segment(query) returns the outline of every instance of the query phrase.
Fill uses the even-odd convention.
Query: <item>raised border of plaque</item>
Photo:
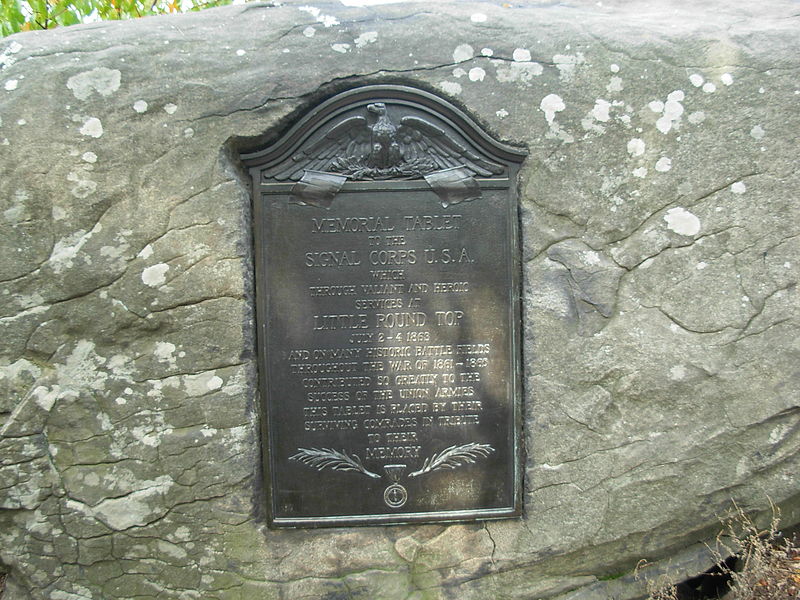
[[[464,112],[430,92],[400,85],[371,85],[340,93],[307,113],[276,144],[241,156],[253,182],[258,360],[262,416],[263,459],[270,526],[307,527],[461,521],[518,517],[522,509],[521,375],[517,177],[525,152],[493,140]]]

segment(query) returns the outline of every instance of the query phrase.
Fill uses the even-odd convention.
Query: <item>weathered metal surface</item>
[[[521,480],[517,210],[514,180],[521,153],[490,140],[460,111],[428,94],[396,86],[373,86],[338,95],[305,118],[276,146],[244,157],[254,180],[260,362],[266,422],[265,457],[272,525],[311,526],[509,517],[519,515]]]

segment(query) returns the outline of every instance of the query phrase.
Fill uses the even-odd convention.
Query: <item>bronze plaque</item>
[[[253,177],[260,379],[264,409],[265,480],[269,483],[270,523],[274,526],[317,526],[470,520],[519,516],[521,508],[519,269],[516,176],[522,153],[491,140],[460,110],[430,94],[400,86],[369,86],[336,96],[306,116],[277,145],[242,156]]]

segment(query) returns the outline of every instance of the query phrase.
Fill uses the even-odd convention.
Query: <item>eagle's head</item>
[[[386,107],[384,103],[372,103],[367,106],[368,111],[378,115],[382,115],[386,113]]]

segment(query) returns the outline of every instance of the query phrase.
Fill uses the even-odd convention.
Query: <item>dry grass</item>
[[[800,600],[800,547],[795,539],[782,537],[779,531],[779,510],[773,505],[771,521],[766,529],[760,529],[746,513],[735,505],[732,515],[723,520],[723,528],[716,538],[715,547],[710,548],[718,563],[717,574],[730,580],[730,590],[720,597],[725,600]],[[685,600],[687,596],[682,595],[680,587],[673,584],[665,578],[647,582],[648,600]],[[732,555],[737,557],[734,567],[729,566],[731,562],[725,559]]]

